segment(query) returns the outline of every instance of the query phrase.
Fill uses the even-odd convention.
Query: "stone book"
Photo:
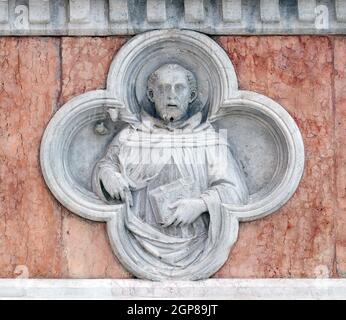
[[[200,194],[193,179],[189,177],[185,177],[172,182],[149,191],[149,197],[150,201],[154,214],[157,223],[162,224],[166,223],[168,218],[174,214],[176,208],[172,209],[169,208],[173,203],[181,199],[192,198],[198,197]]]

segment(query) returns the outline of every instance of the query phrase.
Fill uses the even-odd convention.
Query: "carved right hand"
[[[132,196],[129,185],[125,179],[124,179],[120,173],[112,171],[108,169],[101,171],[100,176],[100,178],[102,182],[105,189],[113,199],[124,202],[127,198],[131,207],[133,205],[133,201]]]

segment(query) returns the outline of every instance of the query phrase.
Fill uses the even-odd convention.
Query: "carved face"
[[[156,112],[164,122],[173,123],[183,118],[186,114],[190,103],[194,101],[197,95],[196,81],[191,72],[176,64],[168,64],[161,67],[157,70],[149,77],[147,94],[150,101],[152,101],[155,105]]]

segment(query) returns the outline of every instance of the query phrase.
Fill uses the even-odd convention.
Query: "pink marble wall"
[[[215,277],[336,277],[346,275],[346,144],[344,139],[346,131],[346,37],[325,37],[291,36],[255,37],[221,37],[215,38],[228,53],[235,66],[241,88],[256,91],[267,95],[282,104],[296,120],[302,132],[306,148],[306,168],[302,182],[296,194],[280,212],[262,220],[241,224],[239,239],[228,261]],[[0,277],[14,277],[24,268],[32,278],[131,278],[113,255],[107,237],[104,224],[86,221],[70,213],[55,200],[45,186],[39,167],[39,145],[45,126],[56,110],[71,97],[93,89],[104,88],[109,65],[116,52],[127,39],[117,37],[65,38],[0,38],[0,263]]]
[[[63,263],[62,256],[61,234],[62,222],[62,210],[48,191],[42,178],[39,166],[39,146],[43,131],[49,120],[56,109],[60,90],[60,76],[61,62],[59,57],[60,39],[38,38],[0,38],[0,277],[11,277],[16,276],[16,267],[25,266],[33,277],[60,277]]]
[[[109,243],[105,224],[86,221],[73,214],[71,214],[65,209],[63,209],[62,224],[62,246],[64,249],[64,256],[63,277],[84,278],[127,278],[132,277],[122,267],[112,252]],[[90,90],[105,88],[106,82],[106,78],[112,59],[122,45],[127,40],[124,38],[92,38],[62,38],[61,45],[62,73],[61,82],[62,88],[61,93],[60,106],[73,97]]]
[[[335,202],[334,129],[333,83],[334,79],[333,56],[333,40],[326,37],[222,37],[217,40],[227,51],[236,68],[241,88],[257,91],[272,98],[284,106],[296,121],[302,133],[306,150],[306,167],[299,189],[286,206],[276,214],[259,221],[243,224],[241,228],[239,239],[232,256],[217,276],[248,277],[312,277],[321,275],[332,276],[335,253]]]
[[[346,277],[346,37],[336,37],[334,41],[334,60],[335,76],[334,80],[335,96],[334,110],[335,122],[335,135],[334,139],[335,153],[336,198],[336,210],[335,214],[336,228],[336,271],[339,276]]]

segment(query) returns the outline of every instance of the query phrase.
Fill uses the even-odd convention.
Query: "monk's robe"
[[[100,176],[101,170],[109,170],[119,173],[130,185],[133,198],[133,207],[127,205],[125,221],[125,228],[130,232],[126,233],[129,238],[128,246],[132,246],[131,250],[147,260],[159,273],[169,275],[170,268],[176,272],[179,268],[183,269],[192,264],[196,264],[205,258],[218,244],[218,240],[224,232],[221,203],[241,205],[247,203],[249,194],[242,173],[237,162],[233,156],[226,139],[220,137],[210,123],[201,121],[202,117],[201,113],[197,113],[189,119],[173,129],[166,126],[159,120],[148,115],[143,115],[141,124],[134,126],[128,125],[114,138],[105,155],[96,165],[93,176],[93,189],[103,201],[113,202],[103,186]],[[149,197],[150,191],[185,177],[189,177],[193,180],[199,196],[205,203],[208,211],[202,214],[190,225],[163,227],[156,218]]]

